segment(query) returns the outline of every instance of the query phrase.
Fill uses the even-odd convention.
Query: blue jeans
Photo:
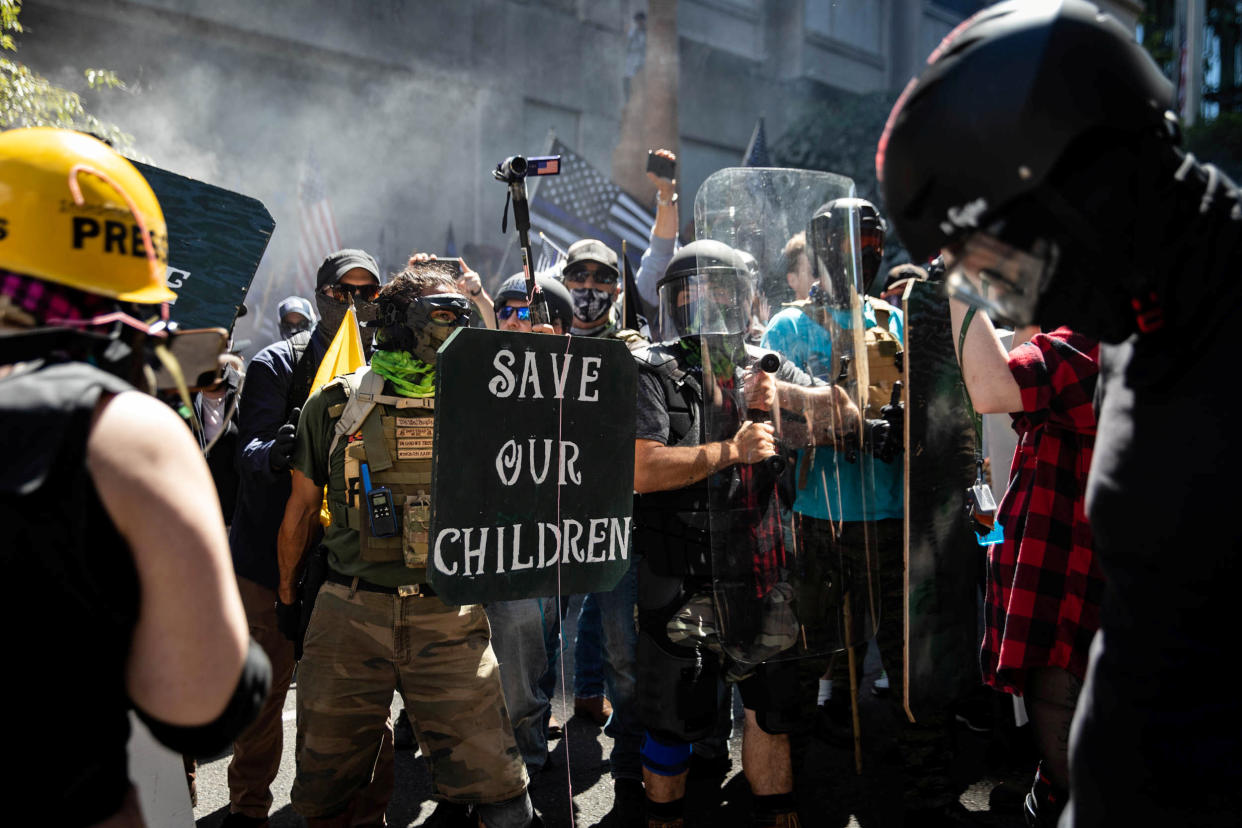
[[[600,614],[603,646],[605,686],[614,711],[603,731],[614,740],[610,756],[611,774],[614,779],[642,779],[642,768],[639,752],[644,731],[638,716],[636,690],[636,661],[637,629],[635,619],[637,592],[637,558],[631,554],[630,568],[611,592],[591,594]]]
[[[635,621],[635,611],[637,596],[637,559],[631,554],[630,567],[614,589],[606,593],[594,593],[590,596],[597,607],[601,621],[604,688],[613,708],[613,712],[603,731],[614,741],[610,756],[611,774],[614,779],[642,779],[642,768],[639,752],[644,732],[637,711],[636,684],[636,663],[637,629]],[[549,619],[545,668],[541,680],[536,680],[545,699],[552,696],[556,685],[560,652],[556,627],[555,598],[544,599],[550,606],[546,614]],[[494,630],[493,649],[497,648]],[[567,610],[570,601],[566,600],[564,604]],[[523,740],[518,737],[519,748]],[[575,678],[575,693],[578,686]]]
[[[556,614],[556,597],[495,602],[485,605],[492,632],[492,647],[498,661],[501,683],[518,748],[529,771],[533,772],[542,768],[547,760],[546,723],[550,712],[549,689],[541,686],[541,680],[548,668],[546,636],[557,632],[559,621]]]
[[[574,663],[574,697],[587,699],[605,696],[605,679],[603,669],[602,619],[598,601],[595,594],[587,594],[583,599],[578,618]]]

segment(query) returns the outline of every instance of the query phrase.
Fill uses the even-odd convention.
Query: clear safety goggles
[[[975,232],[943,252],[948,275],[946,283],[950,296],[985,311],[996,321],[1017,326],[1033,325],[1042,294],[1049,284],[1055,271],[1058,258],[1058,246],[1043,239],[1034,240],[1029,252],[1018,249],[987,233]]]

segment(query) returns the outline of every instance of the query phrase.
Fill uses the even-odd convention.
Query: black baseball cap
[[[328,255],[318,269],[316,280],[316,289],[321,288],[328,284],[334,284],[349,271],[356,268],[365,269],[375,276],[377,282],[382,281],[376,260],[368,253],[360,249],[341,249]]]
[[[578,266],[588,261],[595,262],[611,270],[615,277],[619,278],[618,261],[617,254],[603,242],[595,239],[585,239],[572,243],[567,252],[567,259],[562,272],[568,274],[580,269]]]

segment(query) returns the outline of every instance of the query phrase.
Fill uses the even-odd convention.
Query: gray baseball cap
[[[313,321],[316,319],[311,303],[305,298],[298,296],[289,296],[284,299],[278,304],[277,313],[277,317],[278,321],[282,321],[287,314],[293,312],[298,313],[307,319]]]
[[[584,239],[573,243],[567,250],[567,259],[562,272],[566,273],[573,272],[581,264],[588,261],[595,262],[610,269],[615,276],[619,277],[618,262],[617,254],[603,242],[595,239]]]

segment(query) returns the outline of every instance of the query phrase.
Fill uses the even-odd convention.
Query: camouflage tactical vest
[[[336,435],[328,456],[342,437],[347,440],[344,462],[346,489],[344,503],[330,501],[333,523],[355,529],[359,532],[359,556],[362,561],[374,563],[403,562],[408,568],[425,569],[428,553],[428,536],[430,525],[432,452],[434,424],[434,398],[409,398],[382,393],[384,379],[367,368],[333,381],[341,384],[349,399],[336,425]],[[399,532],[394,537],[378,538],[372,535],[366,508],[361,469],[363,462],[368,465],[372,489],[383,487],[390,489]]]
[[[878,325],[864,329],[863,342],[866,349],[868,372],[868,390],[865,416],[870,419],[880,419],[882,407],[889,403],[894,384],[902,379],[902,358],[903,348],[901,340],[889,330],[890,314],[897,313],[898,309],[879,299],[868,297],[867,301],[873,308]],[[827,308],[808,299],[785,304],[784,307],[796,307],[830,333],[834,324],[830,319]],[[857,385],[857,360],[851,360],[847,376],[848,385]]]

